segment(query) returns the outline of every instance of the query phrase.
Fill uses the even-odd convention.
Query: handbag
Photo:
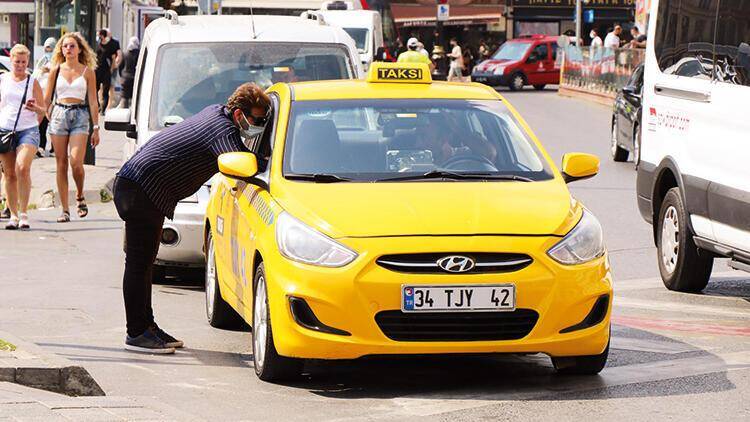
[[[27,80],[25,85],[24,92],[19,108],[17,115],[15,120],[13,129],[9,131],[4,129],[0,129],[0,154],[9,153],[15,143],[17,135],[16,130],[17,124],[20,117],[21,112],[26,101],[29,83],[31,78],[30,76],[27,76]]]

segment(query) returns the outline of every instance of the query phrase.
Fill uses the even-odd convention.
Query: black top
[[[120,74],[123,78],[130,79],[134,79],[136,70],[137,62],[140,50],[141,49],[133,49],[125,53],[123,60],[119,68],[120,70]]]
[[[239,132],[224,105],[215,104],[207,107],[200,112],[178,124],[166,128],[152,138],[123,165],[117,175],[138,183],[157,208],[163,212],[166,217],[172,219],[176,205],[181,200],[193,194],[219,170],[217,160],[218,156],[227,152],[248,151],[241,139]]]
[[[111,38],[107,44],[99,44],[96,51],[97,53],[97,67],[96,74],[103,75],[111,74],[111,69],[113,57],[120,49],[120,45],[118,41]]]

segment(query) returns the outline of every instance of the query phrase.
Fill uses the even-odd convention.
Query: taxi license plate
[[[401,307],[403,312],[416,312],[425,311],[440,312],[463,311],[515,311],[515,286],[511,284],[468,286],[462,285],[438,286],[402,286],[402,294]]]

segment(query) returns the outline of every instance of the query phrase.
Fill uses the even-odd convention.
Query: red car
[[[560,74],[560,68],[557,62],[557,37],[542,35],[530,35],[507,41],[493,54],[491,58],[480,63],[473,70],[470,80],[493,86],[507,86],[512,90],[519,90],[528,85],[532,85],[535,89],[541,90],[548,84],[559,84]]]

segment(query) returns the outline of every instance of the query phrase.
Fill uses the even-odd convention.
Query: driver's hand
[[[452,146],[448,143],[447,142],[442,144],[442,154],[445,159],[446,160],[450,158],[454,155],[454,150]]]

